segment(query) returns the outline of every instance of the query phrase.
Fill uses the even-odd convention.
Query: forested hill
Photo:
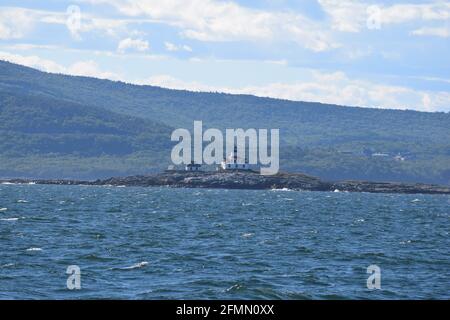
[[[393,181],[418,181],[450,184],[450,114],[349,107],[217,93],[201,93],[134,85],[106,80],[46,73],[0,60],[0,177],[13,177],[97,178],[111,175],[136,174],[162,170],[170,163],[170,131],[181,126],[192,130],[193,120],[203,120],[205,127],[232,128],[279,128],[282,141],[281,150],[281,170],[305,172],[327,179],[363,179]]]

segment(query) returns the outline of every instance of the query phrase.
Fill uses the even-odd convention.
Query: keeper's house
[[[191,161],[191,163],[186,165],[185,167],[185,171],[200,171],[201,169],[201,165],[199,164],[195,164],[194,161]]]

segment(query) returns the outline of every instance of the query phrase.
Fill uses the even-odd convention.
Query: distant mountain
[[[170,162],[170,133],[173,128],[184,127],[192,130],[193,120],[203,120],[205,127],[232,128],[280,128],[281,140],[281,169],[287,171],[300,171],[328,179],[364,179],[390,181],[414,181],[450,184],[450,114],[349,107],[218,93],[199,93],[148,86],[140,86],[106,80],[46,73],[0,60],[0,176],[17,176],[91,178],[120,174],[142,173],[164,169]]]
[[[171,145],[169,138],[173,129],[166,125],[149,120],[115,113],[104,109],[38,95],[32,95],[25,93],[20,95],[0,90],[0,176],[12,176],[83,177],[109,176],[118,174],[139,173],[156,169],[152,162],[158,163],[163,158],[167,163]]]

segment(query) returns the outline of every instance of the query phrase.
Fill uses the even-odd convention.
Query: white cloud
[[[165,46],[166,50],[171,51],[177,51],[179,50],[178,46],[177,46],[174,44],[169,42],[165,42]]]
[[[11,50],[17,50],[26,51],[36,49],[58,50],[62,49],[61,48],[61,47],[54,45],[35,44],[29,43],[15,43],[17,44],[5,45],[2,47]]]
[[[409,109],[421,111],[450,111],[450,93],[437,91],[422,91],[400,86],[386,85],[358,79],[351,79],[343,72],[326,73],[315,71],[311,71],[312,79],[303,82],[287,83],[277,82],[256,86],[249,86],[238,88],[206,85],[198,82],[188,82],[166,75],[157,75],[136,83],[165,87],[173,89],[183,89],[193,91],[222,92],[240,94],[250,94],[265,97],[270,97],[298,101],[306,101],[355,106],[400,109]]]
[[[0,14],[0,40],[15,39],[22,38],[27,33],[31,30],[33,25],[34,19],[34,15],[30,14],[30,10],[19,8],[11,8],[7,7],[1,9]]]
[[[127,33],[127,26],[129,21],[121,19],[107,19],[94,17],[83,14],[82,17],[84,17],[80,24],[80,28],[79,32],[84,33],[95,31],[99,31],[104,32],[107,36],[117,37],[121,34]]]
[[[417,29],[413,31],[412,32],[411,34],[418,36],[434,36],[439,37],[446,38],[450,37],[450,28],[444,27],[435,27],[437,28],[429,27],[425,27],[423,28]]]
[[[0,51],[0,59],[14,63],[34,68],[47,72],[73,75],[94,77],[98,78],[115,80],[119,80],[119,75],[111,72],[101,70],[97,64],[97,63],[91,60],[83,61],[78,61],[66,67],[53,61],[48,59],[44,59],[34,55],[27,56]]]
[[[325,12],[330,16],[331,20],[331,28],[339,31],[348,32],[359,32],[362,26],[365,22],[367,18],[366,11],[368,6],[366,4],[351,0],[317,0]]]
[[[96,62],[91,60],[85,61],[78,61],[66,68],[65,73],[73,75],[92,77],[100,78],[102,79],[119,80],[119,76],[114,73],[100,70],[100,69]]]
[[[130,49],[132,49],[141,52],[147,51],[149,49],[149,45],[148,41],[140,39],[137,39],[128,38],[121,40],[118,45],[117,50],[122,53]]]
[[[191,47],[187,45],[176,45],[170,42],[165,42],[164,44],[167,51],[172,51],[172,52],[184,50],[183,51],[191,52],[193,51]]]
[[[331,19],[331,27],[336,30],[347,32],[359,32],[364,28],[366,28],[371,18],[379,19],[380,27],[396,24],[401,24],[411,22],[420,23],[432,21],[444,21],[450,19],[450,3],[446,2],[436,2],[420,4],[397,4],[389,6],[379,5],[373,5],[373,3],[363,2],[355,0],[318,0],[322,8]],[[371,11],[367,8],[376,9]]]
[[[114,19],[102,18],[80,10],[79,22],[72,19],[79,17],[71,16],[71,12],[61,11],[49,11],[15,7],[1,7],[0,16],[0,40],[24,38],[33,28],[37,23],[55,24],[62,25],[70,32],[74,39],[81,40],[81,34],[93,31],[99,31],[107,35],[116,37],[127,32],[127,25],[134,21],[123,19]]]
[[[34,68],[47,72],[60,73],[64,73],[65,69],[64,67],[58,64],[51,60],[41,58],[35,55],[23,56],[24,55],[15,54],[7,52],[0,51],[0,59]]]
[[[131,22],[124,19],[115,19],[101,18],[85,12],[80,9],[78,16],[71,16],[71,12],[40,12],[41,14],[40,22],[51,24],[57,24],[64,25],[75,39],[80,40],[81,38],[81,34],[96,31],[98,31],[109,36],[116,37],[127,32],[127,25]],[[80,20],[73,20],[78,19]]]
[[[86,0],[92,3],[106,3],[114,5],[122,14],[136,18],[145,17],[154,21],[167,24],[182,29],[181,34],[186,37],[202,41],[238,41],[242,40],[251,41],[293,41],[306,48],[315,51],[323,51],[332,49],[338,46],[329,33],[322,25],[300,14],[291,12],[274,12],[248,8],[231,1],[197,0],[192,1],[176,0],[159,1],[155,0],[130,1],[122,0]]]
[[[435,3],[417,4],[399,4],[384,8],[382,8],[382,22],[388,24],[394,24],[403,23],[416,20],[421,21],[446,20],[450,19],[450,3],[446,2],[433,2]]]

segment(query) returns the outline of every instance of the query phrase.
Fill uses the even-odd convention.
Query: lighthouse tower
[[[235,144],[234,148],[233,153],[230,154],[229,157],[224,159],[221,164],[220,169],[223,170],[229,171],[230,170],[251,170],[251,167],[249,163],[247,158],[243,161],[242,161],[238,158],[237,147]]]

